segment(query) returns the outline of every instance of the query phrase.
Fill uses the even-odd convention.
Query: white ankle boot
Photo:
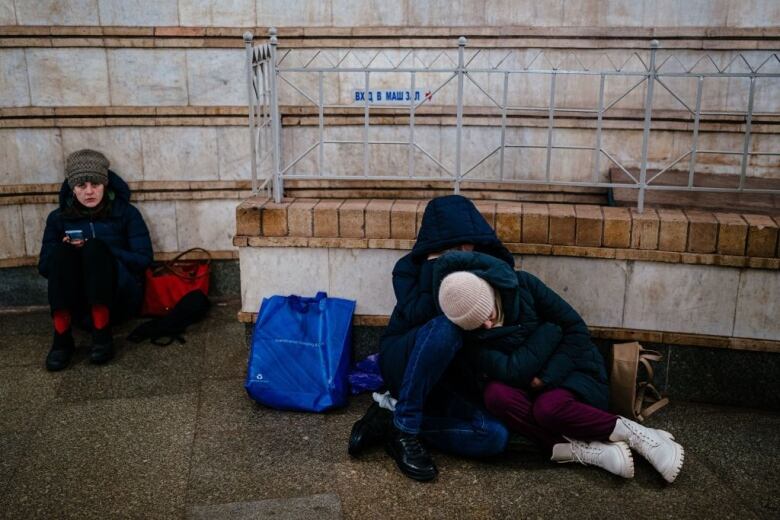
[[[634,478],[634,464],[629,446],[624,442],[604,443],[596,441],[584,442],[570,439],[570,443],[561,443],[554,445],[551,460],[559,463],[578,462],[584,465],[590,465],[599,467],[624,478]]]
[[[608,439],[612,441],[626,441],[630,447],[642,455],[663,477],[669,483],[673,482],[677,477],[682,467],[684,459],[684,450],[682,446],[674,441],[674,437],[668,432],[661,430],[646,427],[623,417],[619,417],[614,430]]]

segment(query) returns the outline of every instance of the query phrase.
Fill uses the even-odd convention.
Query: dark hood
[[[503,245],[496,235],[494,231],[470,200],[460,195],[451,195],[435,198],[429,202],[424,212],[421,225],[416,242],[411,253],[413,260],[419,262],[423,260],[431,253],[442,251],[461,244],[467,243],[474,244],[475,250],[489,254],[506,262],[510,267],[514,267],[514,260],[511,254]]]
[[[109,182],[107,188],[108,190],[104,196],[109,196],[108,191],[112,191],[114,195],[113,202],[116,207],[117,201],[121,201],[120,206],[129,203],[131,194],[131,190],[125,181],[110,169],[108,175]],[[65,210],[71,202],[73,197],[73,193],[66,180],[62,183],[59,195],[59,204],[61,209]]]

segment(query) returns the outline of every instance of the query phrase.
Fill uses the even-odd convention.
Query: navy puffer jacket
[[[83,216],[67,216],[66,209],[74,203],[73,193],[67,182],[63,182],[59,196],[60,207],[49,213],[44,232],[38,267],[40,274],[48,278],[51,256],[56,245],[61,243],[67,229],[80,229],[87,239],[99,239],[107,244],[116,260],[117,280],[117,290],[112,311],[121,315],[134,314],[139,310],[143,296],[144,271],[151,264],[153,256],[152,247],[148,229],[140,212],[130,202],[131,193],[127,184],[113,172],[109,170],[109,181],[104,196],[112,198],[110,216],[93,219]]]
[[[533,377],[539,377],[547,388],[565,388],[577,394],[584,402],[601,409],[608,409],[608,387],[605,363],[596,346],[592,343],[587,326],[577,312],[564,300],[537,278],[529,273],[512,269],[505,263],[481,253],[451,252],[442,256],[436,263],[433,270],[434,295],[438,290],[444,276],[455,271],[469,271],[489,282],[500,294],[504,315],[504,326],[486,330],[482,328],[466,334],[466,345],[477,368],[491,380],[498,380],[515,387],[528,388]]]
[[[441,314],[434,299],[432,268],[436,260],[427,260],[428,254],[442,251],[463,244],[473,244],[476,250],[496,258],[508,266],[513,266],[513,257],[500,241],[493,230],[469,199],[458,194],[431,199],[425,210],[417,240],[411,252],[403,257],[396,263],[392,274],[396,303],[388,325],[380,341],[380,366],[384,380],[392,394],[397,396],[406,366],[418,329],[432,319]]]

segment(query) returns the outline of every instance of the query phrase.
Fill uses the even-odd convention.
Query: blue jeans
[[[446,386],[437,387],[437,402],[442,404],[433,410],[424,410],[427,399],[462,345],[461,331],[443,315],[432,320],[419,329],[404,374],[394,416],[394,424],[401,431],[420,436],[436,448],[455,454],[476,457],[495,455],[504,451],[508,438],[508,431],[502,423],[488,414],[486,410],[462,397]]]

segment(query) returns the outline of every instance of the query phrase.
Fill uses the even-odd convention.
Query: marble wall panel
[[[47,218],[50,212],[57,208],[58,204],[26,204],[21,206],[22,218],[24,229],[25,254],[29,256],[39,256],[41,248],[43,235]]]
[[[221,127],[216,129],[217,135],[217,142],[219,162],[219,180],[240,180],[245,181],[251,179],[251,162],[250,139],[249,131],[243,127]]]
[[[112,105],[128,106],[188,105],[187,81],[187,72],[185,51],[168,49],[162,50],[118,49],[108,51]]]
[[[729,5],[734,3],[727,0],[689,0],[685,2],[681,2],[674,0],[645,0],[643,23],[644,27],[655,27],[659,26],[674,27],[687,27],[691,26],[698,27],[706,26],[711,27],[719,27],[726,26],[729,9]]]
[[[187,74],[190,105],[220,105],[247,106],[245,60],[245,53],[241,50],[186,50],[187,60]]]
[[[319,90],[320,74],[315,72],[297,72],[285,71],[284,69],[308,67],[319,67],[328,68],[333,67],[349,51],[341,49],[295,49],[286,54],[280,65],[281,70],[277,84],[279,91],[279,102],[282,106],[288,104],[310,106],[317,106],[319,99]],[[341,94],[339,90],[340,74],[336,73],[322,73],[323,101],[326,105],[345,103],[350,103],[352,99],[341,99]],[[366,51],[354,51],[366,53]]]
[[[28,71],[32,104],[36,106],[97,106],[109,104],[109,84],[106,57],[106,51],[102,49],[88,48],[79,49],[67,48],[53,49],[30,48],[25,49]]]
[[[332,2],[332,16],[333,26],[341,27],[360,26],[403,26],[407,24],[405,3],[382,0],[337,0]]]
[[[4,185],[48,183],[60,183],[64,178],[64,163],[60,130],[56,129],[1,129],[0,134],[0,184]]]
[[[14,25],[17,23],[15,11],[14,0],[0,0],[0,25]]]
[[[144,201],[135,203],[135,204],[143,216],[150,233],[153,249],[156,253],[161,252],[171,252],[180,251],[178,244],[176,211],[177,203],[169,201]]]
[[[23,49],[4,49],[0,51],[0,106],[7,107],[26,106],[30,105],[30,98],[27,74],[27,68]]]
[[[356,126],[326,127],[324,131],[324,141],[342,141],[338,143],[324,143],[323,163],[322,168],[325,175],[361,176],[364,172],[363,128]],[[318,151],[311,151],[312,159],[316,161]],[[343,143],[345,141],[359,141],[361,144]]]
[[[262,299],[276,294],[283,295],[295,294],[312,296],[318,291],[328,291],[330,287],[329,255],[327,249],[315,248],[246,248],[239,248],[242,305],[242,310],[248,312],[258,312]]]
[[[178,0],[158,0],[151,2],[147,0],[98,0],[101,24],[105,26],[179,26],[178,5]]]
[[[544,179],[546,170],[546,149],[534,148],[518,148],[513,146],[529,145],[534,146],[546,146],[547,130],[542,128],[531,128],[511,127],[506,130],[504,161],[504,178],[509,180],[528,179]]]
[[[293,161],[297,161],[293,167],[288,171],[292,174],[303,175],[313,175],[319,173],[319,161],[318,163],[319,150],[318,146],[314,148],[310,150],[311,147],[319,142],[319,129],[314,127],[285,127],[282,133],[282,168],[289,166]]]
[[[774,0],[745,0],[738,2],[729,2],[729,6],[727,22],[729,27],[754,27],[775,26],[780,23],[780,3]]]
[[[732,335],[740,273],[738,269],[701,266],[639,262],[635,262],[628,278],[623,327],[631,328],[728,336]]]
[[[605,0],[603,8],[604,10],[604,17],[599,24],[599,26],[635,27],[641,26],[646,9],[644,1],[634,0]]]
[[[752,155],[749,162],[748,175],[753,175],[761,177],[776,178],[780,175],[780,157],[768,155]],[[773,153],[780,148],[780,135],[774,134],[753,134],[751,138],[751,151],[757,153]]]
[[[6,206],[0,206],[0,229],[3,229],[3,233],[0,233],[0,258],[13,258],[25,256],[26,252],[26,243],[22,215],[20,205],[8,205]]]
[[[626,287],[626,261],[599,260],[579,258],[522,256],[522,269],[536,276],[570,304],[590,326],[622,327],[623,299]]]
[[[739,285],[739,297],[737,303],[735,326],[733,336],[740,337],[758,338],[779,341],[780,337],[780,322],[777,318],[780,314],[780,275],[777,271],[748,269],[742,272]]]
[[[306,0],[257,0],[256,8],[257,18],[257,25],[261,27],[310,26],[329,26],[333,23],[332,10],[332,2],[328,1],[320,2],[314,2]]]
[[[25,0],[16,2],[16,14],[19,25],[74,25],[89,26],[100,25],[98,15],[97,0],[40,0],[34,1]]]
[[[94,149],[103,153],[110,160],[110,168],[117,173],[127,182],[143,180],[143,161],[141,139],[141,130],[136,128],[111,127],[113,128],[62,128],[62,135],[63,153],[65,157],[71,153],[84,148]]]
[[[189,180],[215,180],[219,178],[216,129],[212,127],[171,127],[167,128],[146,128],[141,130],[141,136],[143,149],[144,179],[149,181],[160,180],[174,181]]]
[[[235,230],[235,209],[238,204],[237,200],[222,200],[175,201],[178,246],[181,251],[194,247],[200,247],[210,250],[233,250],[232,240]]]
[[[487,0],[484,9],[484,23],[488,25],[502,26],[507,25],[534,26],[560,26],[564,19],[564,0],[554,0],[547,2],[539,2],[532,0]],[[466,21],[465,25],[482,25],[479,23],[471,24]],[[470,13],[466,12],[464,16],[468,17]],[[423,10],[423,3],[418,9]]]
[[[391,274],[395,263],[407,252],[401,251],[376,249],[375,250],[329,249],[329,296],[352,299],[357,302],[355,313],[366,315],[391,315],[395,303]]]
[[[254,27],[256,19],[256,0],[178,0],[180,26],[187,26],[245,27]]]
[[[573,149],[552,149],[550,163],[551,179],[558,181],[568,181],[589,182],[593,180],[594,154],[593,150]],[[570,129],[558,129],[553,132],[553,146],[588,147],[595,146],[596,137],[595,132]],[[607,167],[606,161],[600,160],[599,180],[603,179],[602,171],[606,172]]]

